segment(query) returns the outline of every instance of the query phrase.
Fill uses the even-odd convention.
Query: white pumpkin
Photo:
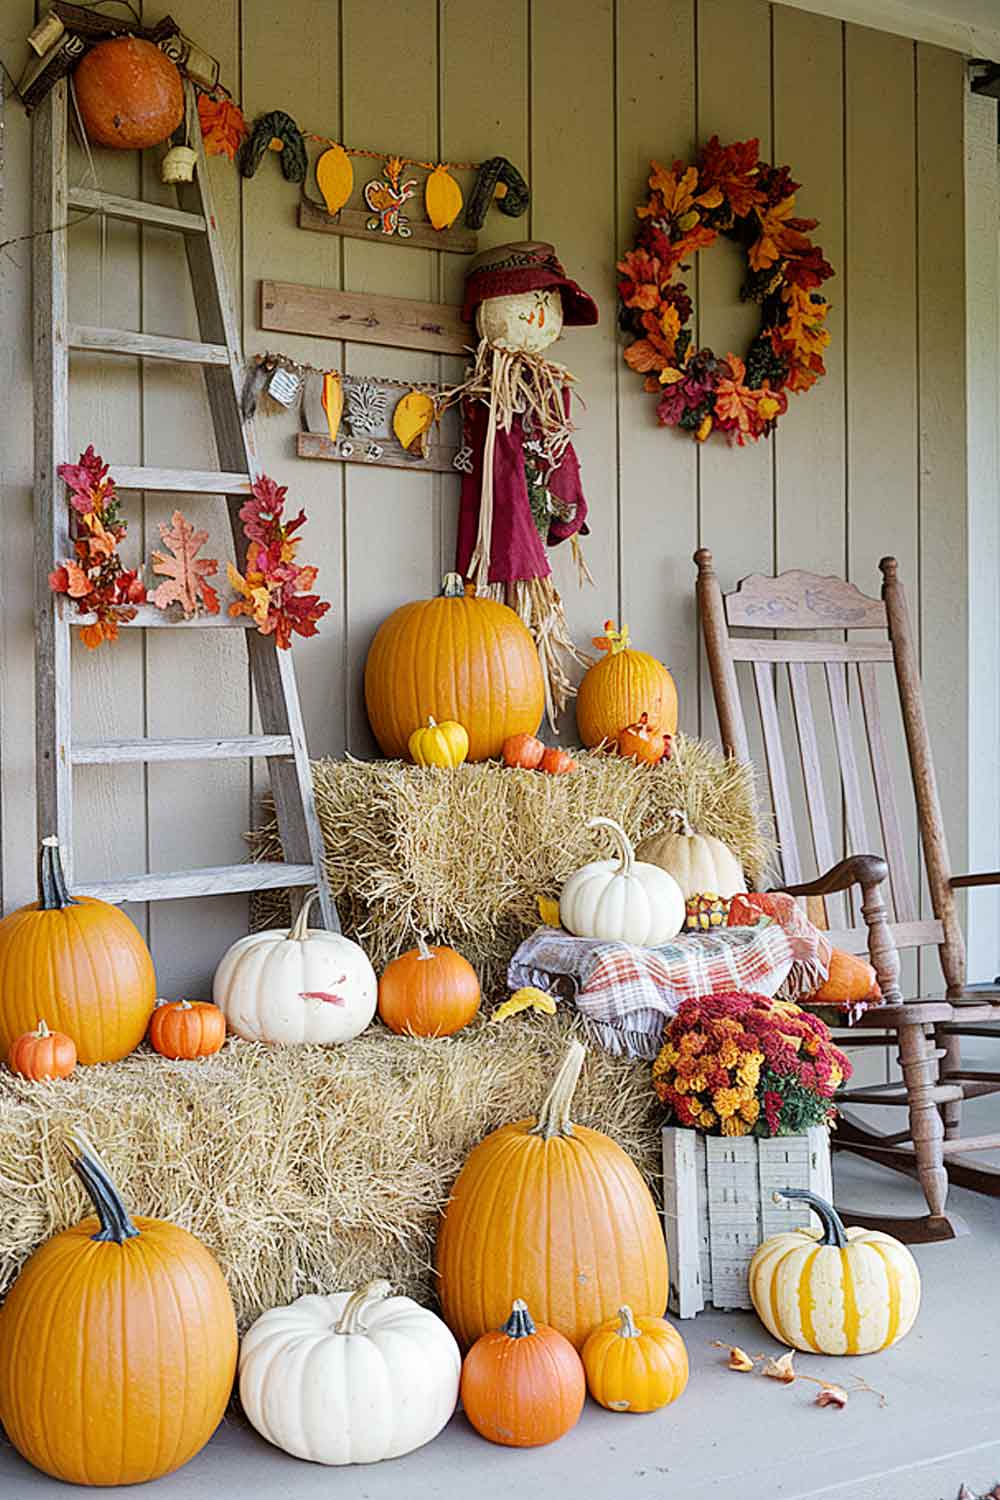
[[[391,1296],[389,1283],[377,1280],[360,1291],[329,1296],[310,1295],[264,1313],[243,1337],[239,1363],[240,1399],[248,1419],[266,1440],[296,1457],[330,1465],[375,1462],[404,1455],[433,1439],[447,1423],[457,1404],[462,1357],[453,1336],[441,1318],[404,1296]]]
[[[339,934],[307,927],[309,912],[317,893],[307,896],[292,927],[250,934],[234,943],[219,963],[213,982],[213,1000],[225,1013],[229,1030],[246,1040],[288,1044],[315,1043],[329,1045],[351,1040],[370,1024],[377,1004],[377,977],[361,946]]]
[[[559,912],[562,925],[575,935],[616,941],[639,946],[657,946],[670,941],[681,931],[685,920],[685,901],[679,886],[673,877],[655,865],[637,861],[633,847],[621,825],[611,819],[600,817],[589,820],[587,827],[605,826],[611,829],[619,846],[620,859],[590,862],[569,877],[560,894]]]
[[[673,876],[686,899],[704,893],[711,893],[728,900],[738,893],[746,893],[747,887],[741,866],[730,848],[721,840],[713,836],[695,833],[685,811],[677,809],[669,813],[677,822],[677,829],[665,829],[644,839],[637,848],[637,857],[661,868]]]

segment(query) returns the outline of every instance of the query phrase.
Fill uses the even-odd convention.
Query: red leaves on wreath
[[[766,195],[760,184],[759,142],[757,138],[722,146],[716,134],[709,141],[700,154],[698,161],[699,178],[702,189],[717,187],[728,204],[733,215],[737,218],[745,217],[756,206],[764,202]]]
[[[208,532],[195,530],[180,511],[175,510],[170,524],[160,523],[160,538],[173,556],[154,550],[151,555],[153,572],[165,579],[150,595],[151,602],[159,609],[165,609],[174,603],[180,604],[186,619],[192,617],[201,604],[209,614],[217,614],[220,608],[217,592],[205,581],[219,571],[217,559],[199,559],[196,554],[208,539]]]
[[[62,560],[49,575],[49,588],[72,599],[81,614],[93,614],[97,618],[81,630],[81,639],[88,650],[117,638],[119,625],[136,617],[135,605],[146,600],[145,588],[136,570],[125,569],[117,550],[128,529],[120,516],[118,499],[107,466],[90,445],[76,464],[61,464],[57,472],[70,488],[70,528],[75,558]]]
[[[215,98],[203,93],[198,97],[198,113],[207,155],[226,155],[230,160],[234,158],[248,132],[248,127],[240,109],[225,95]]]
[[[251,498],[241,507],[240,516],[249,544],[244,574],[231,565],[227,569],[230,583],[238,597],[230,606],[229,614],[251,616],[262,634],[274,634],[279,648],[289,649],[292,635],[315,636],[318,622],[331,606],[310,591],[319,572],[315,566],[301,566],[294,560],[301,537],[293,535],[303,527],[307,518],[302,510],[290,522],[281,519],[287,490],[264,474],[253,484]]]

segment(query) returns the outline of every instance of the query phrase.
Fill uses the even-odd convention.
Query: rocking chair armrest
[[[995,885],[1000,884],[1000,871],[987,872],[961,875],[951,877],[949,884],[954,889],[960,888]]]
[[[848,856],[814,881],[783,887],[784,892],[793,896],[823,896],[848,890],[854,885],[859,885],[864,889],[879,886],[889,877],[888,865],[882,857],[875,855],[855,855]]]

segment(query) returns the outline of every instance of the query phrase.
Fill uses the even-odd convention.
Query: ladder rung
[[[249,629],[256,628],[254,620],[246,615],[230,616],[224,606],[217,615],[201,612],[189,618],[175,612],[176,606],[164,611],[151,604],[137,605],[135,618],[121,624],[122,629],[167,627],[171,629],[188,628],[226,628]],[[64,619],[71,627],[82,627],[96,622],[93,614],[67,614]]]
[[[247,473],[119,466],[111,462],[110,469],[117,490],[138,490],[200,494],[244,495],[250,493],[250,477]]]
[[[223,344],[211,344],[154,334],[85,325],[71,325],[67,342],[70,350],[87,350],[116,355],[140,357],[206,365],[228,365],[230,361],[227,347]]]
[[[71,187],[67,195],[70,208],[101,213],[108,217],[127,222],[143,223],[155,227],[187,233],[205,233],[207,225],[203,215],[179,210],[175,208],[114,195],[83,187]]]
[[[316,871],[312,865],[260,862],[156,874],[152,873],[99,882],[72,885],[72,894],[95,897],[111,903],[138,902],[249,892],[266,889],[316,885]]]
[[[293,754],[292,737],[285,735],[262,735],[226,739],[220,738],[132,739],[74,743],[71,748],[72,764],[144,763],[195,760],[212,760],[288,756]]]

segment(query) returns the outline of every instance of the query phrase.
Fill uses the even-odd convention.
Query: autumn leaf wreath
[[[786,166],[777,167],[760,160],[758,139],[723,146],[714,135],[692,165],[651,163],[648,198],[636,210],[640,225],[634,245],[619,263],[620,328],[633,337],[623,353],[627,365],[645,376],[645,390],[658,394],[656,410],[660,425],[681,427],[701,443],[715,430],[739,446],[769,435],[787,409],[788,393],[808,390],[825,372],[823,352],[831,337],[824,323],[830,306],[819,289],[835,272],[809,236],[818,221],[795,216],[797,184]],[[761,306],[762,322],[743,359],[730,352],[721,358],[709,347],[698,348],[692,330],[693,300],[681,275],[690,272],[692,254],[713,244],[721,234],[738,242],[746,254],[747,274],[739,295]]]

